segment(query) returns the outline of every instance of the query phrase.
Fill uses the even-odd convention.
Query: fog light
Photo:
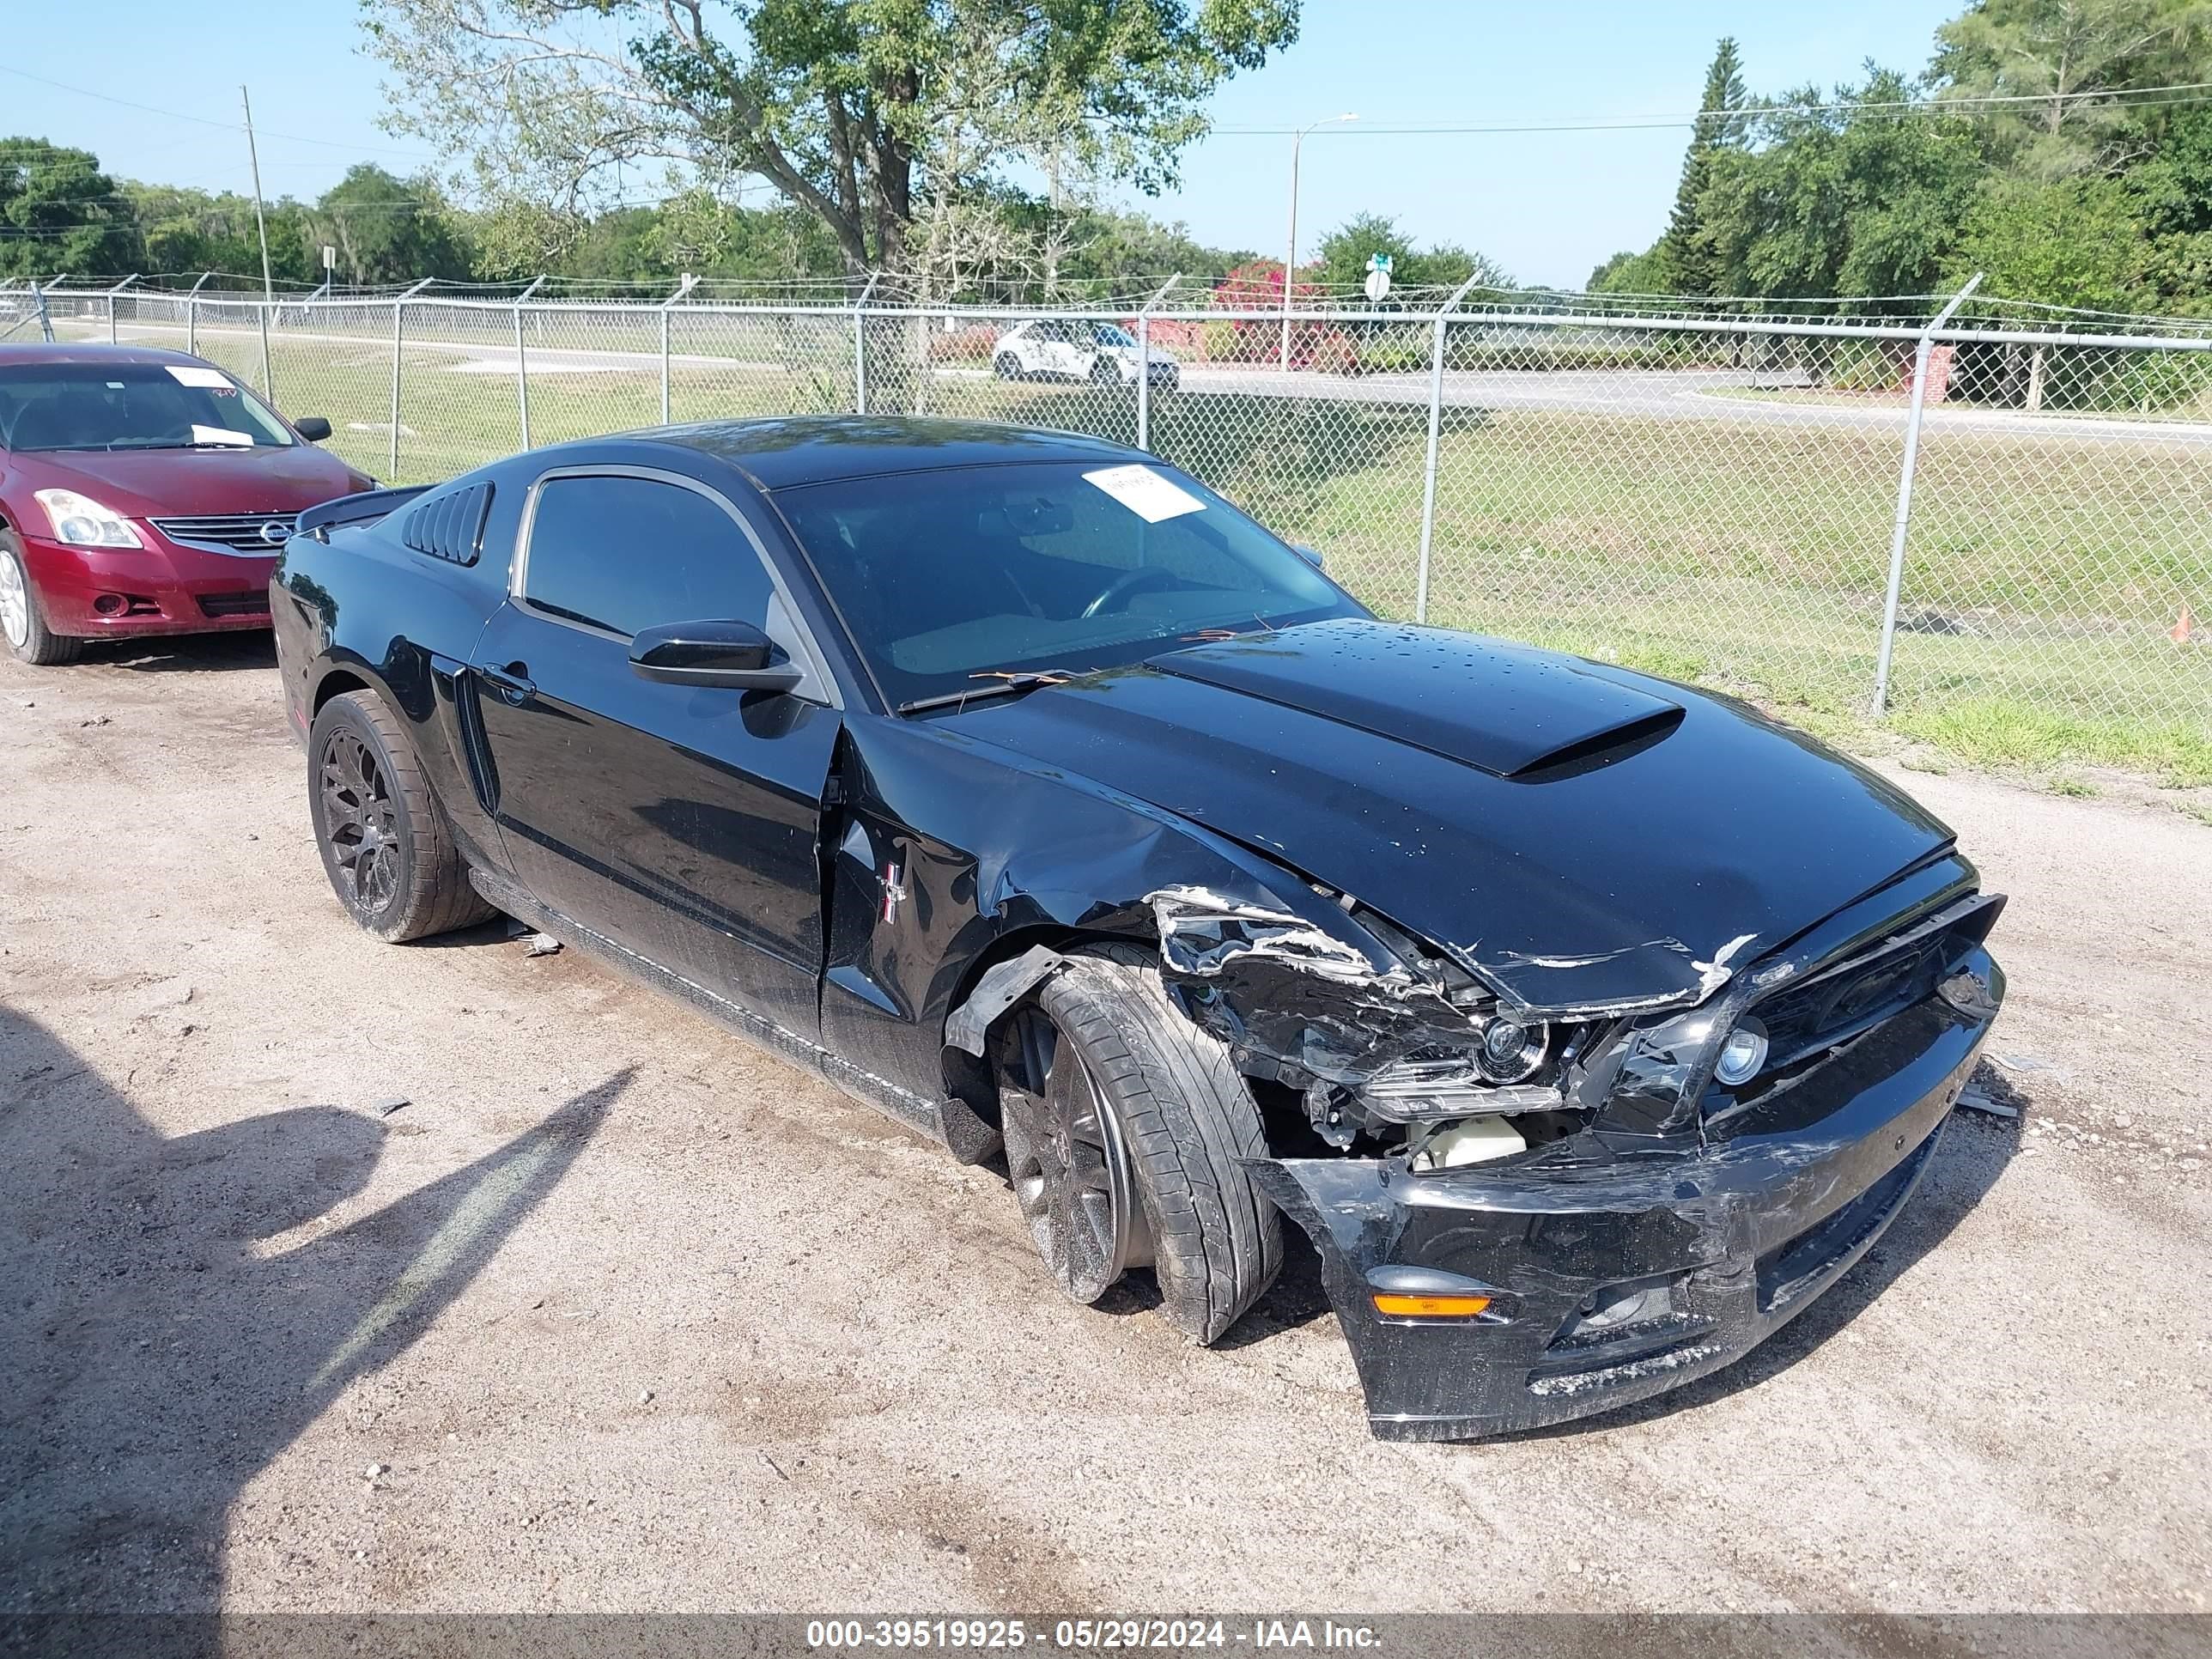
[[[126,608],[127,601],[122,595],[112,593],[101,593],[94,599],[92,608],[98,615],[109,616],[119,613]]]
[[[1533,1074],[1541,1063],[1548,1038],[1548,1028],[1543,1024],[1524,1025],[1505,1016],[1496,1016],[1480,1027],[1478,1066],[1484,1076],[1495,1083],[1516,1083]]]
[[[1737,1087],[1754,1078],[1766,1063],[1770,1048],[1769,1037],[1764,1027],[1757,1020],[1747,1018],[1740,1022],[1726,1040],[1715,1068],[1716,1079],[1730,1087]]]

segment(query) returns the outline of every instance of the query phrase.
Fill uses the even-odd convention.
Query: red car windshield
[[[0,447],[13,453],[79,450],[284,447],[295,441],[267,406],[220,371],[204,364],[124,363],[25,364],[0,367]]]

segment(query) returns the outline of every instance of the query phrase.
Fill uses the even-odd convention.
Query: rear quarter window
[[[481,556],[484,529],[493,498],[493,485],[488,481],[481,481],[454,489],[441,490],[419,500],[409,508],[399,529],[403,544],[416,552],[462,566],[473,566]]]

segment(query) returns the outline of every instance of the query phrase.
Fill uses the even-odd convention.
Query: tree
[[[1591,293],[1643,295],[1668,293],[1669,270],[1661,252],[1656,246],[1643,252],[1624,251],[1615,254],[1594,269],[1587,287]]]
[[[1024,161],[1054,153],[1152,192],[1173,179],[1179,151],[1204,130],[1203,101],[1220,82],[1296,39],[1297,0],[753,0],[711,23],[701,0],[364,0],[371,48],[396,74],[394,126],[471,156],[482,193],[570,220],[587,213],[625,163],[671,163],[686,182],[726,194],[742,177],[758,177],[831,231],[848,272],[907,266],[916,220],[931,204],[942,224],[952,203]]]
[[[2056,178],[2142,155],[2163,112],[2156,105],[2130,106],[2118,96],[2131,89],[2204,80],[2205,43],[2212,30],[2212,4],[2206,0],[1976,0],[1963,15],[1941,27],[1930,75],[1945,97],[2024,99],[2021,105],[1990,106],[1979,117],[2001,155],[2033,177]]]
[[[16,278],[65,272],[80,275],[126,275],[143,268],[144,246],[129,203],[89,151],[53,146],[40,138],[0,137],[0,277]]]
[[[1367,276],[1370,255],[1385,252],[1393,258],[1393,284],[1407,288],[1455,287],[1477,274],[1486,286],[1501,287],[1510,282],[1503,270],[1484,256],[1449,244],[1419,251],[1392,218],[1378,214],[1364,213],[1356,216],[1322,240],[1316,264],[1303,269],[1302,276],[1318,282],[1325,293],[1357,289]]]
[[[1786,97],[1759,118],[1756,148],[1717,151],[1698,211],[1719,281],[1729,293],[1795,297],[1923,295],[1936,284],[1986,168],[1972,125],[1963,118],[1912,105],[1911,88],[1901,76],[1870,66],[1862,88],[1838,88],[1831,99],[1809,86]]]
[[[1750,117],[1744,112],[1749,103],[1735,40],[1721,38],[1709,70],[1668,225],[1657,246],[1667,291],[1688,295],[1711,295],[1718,291],[1717,264],[1702,204],[1719,151],[1742,149],[1751,129]]]
[[[2111,178],[2078,177],[2046,181],[2021,178],[1993,178],[1975,204],[1947,280],[1962,281],[1974,270],[1983,271],[1990,293],[2054,305],[2112,310],[2126,308],[2142,270],[2145,245],[2132,194],[2124,183]]]
[[[317,201],[306,229],[335,249],[340,273],[355,286],[417,280],[422,277],[465,278],[471,264],[465,246],[433,181],[424,177],[404,181],[373,163],[359,163]]]

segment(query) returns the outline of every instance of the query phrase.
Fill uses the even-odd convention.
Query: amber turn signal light
[[[1472,1318],[1483,1313],[1490,1305],[1490,1297],[1476,1295],[1427,1295],[1375,1291],[1371,1297],[1377,1313],[1389,1316],[1431,1318]]]

